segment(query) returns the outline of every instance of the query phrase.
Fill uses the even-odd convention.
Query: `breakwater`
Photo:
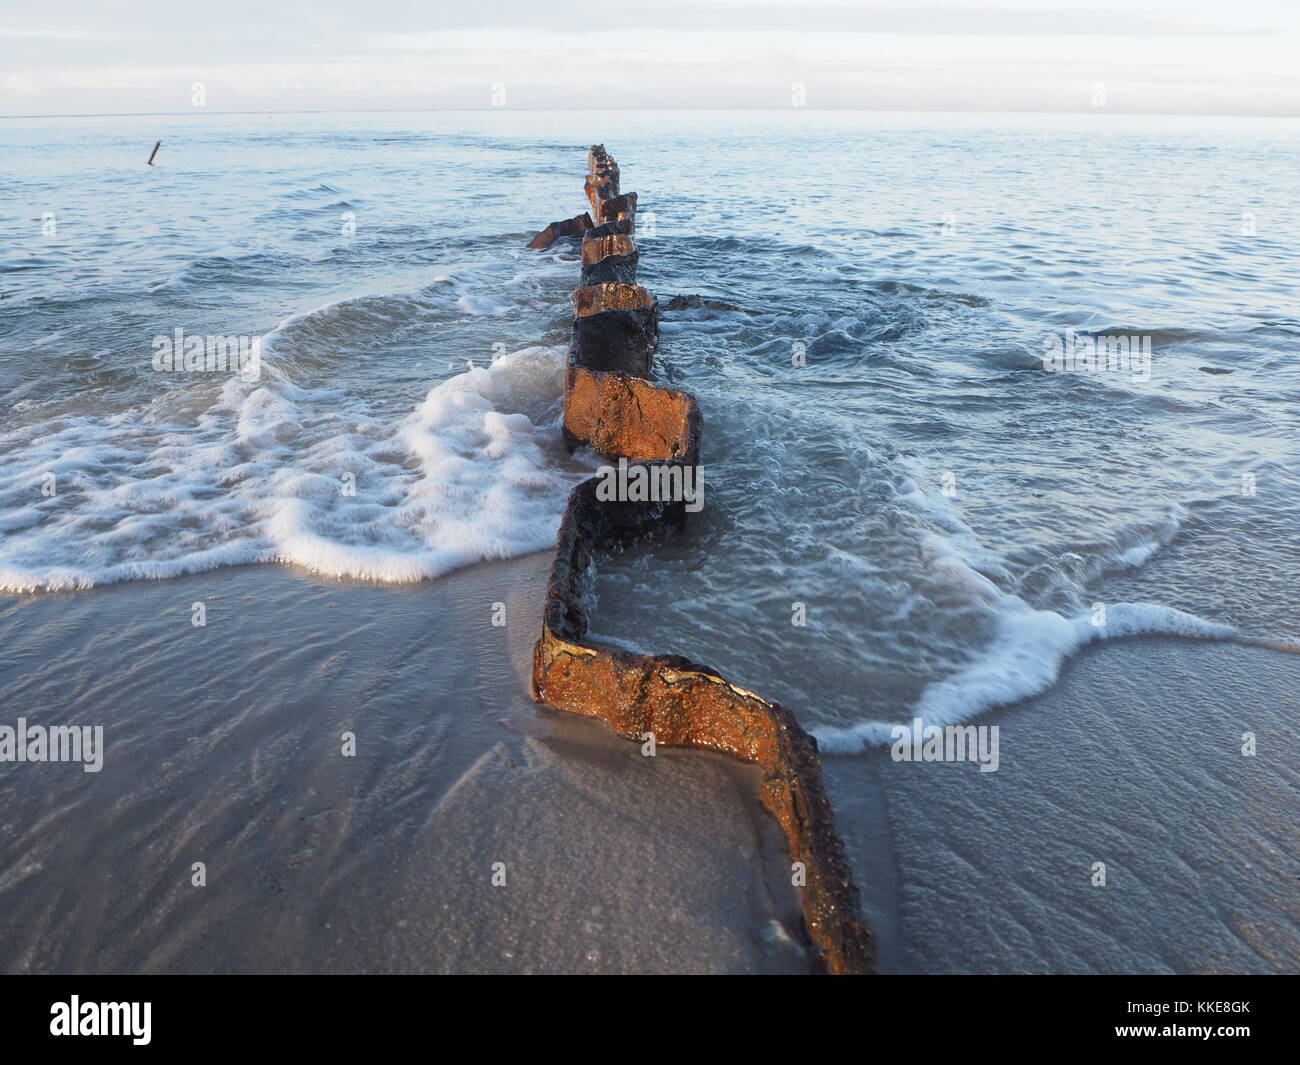
[[[628,739],[720,751],[761,767],[760,800],[784,830],[791,858],[792,882],[800,888],[805,928],[820,968],[833,974],[870,972],[874,950],[822,782],[816,744],[787,709],[728,682],[713,669],[680,656],[631,652],[588,639],[588,620],[582,604],[583,585],[601,552],[631,539],[662,533],[684,523],[688,511],[683,499],[606,499],[595,477],[574,488],[561,523],[547,592],[541,636],[534,651],[534,696],[556,708],[600,719]],[[542,248],[563,237],[581,237],[581,284],[573,294],[574,320],[564,386],[564,433],[572,446],[585,445],[606,456],[646,466],[650,476],[663,466],[698,467],[703,426],[699,408],[689,392],[660,387],[651,380],[659,335],[659,304],[636,280],[639,253],[634,239],[637,195],[621,191],[619,166],[600,144],[589,149],[585,190],[591,212],[549,225],[529,245]]]

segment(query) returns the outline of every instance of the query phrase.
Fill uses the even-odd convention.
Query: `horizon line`
[[[642,112],[695,113],[717,112],[732,113],[780,113],[806,111],[828,113],[919,114],[1048,115],[1057,116],[1103,114],[1152,117],[1300,119],[1300,113],[1204,111],[1128,110],[1106,107],[1063,110],[956,108],[879,108],[857,107],[741,107],[719,108],[688,107],[487,107],[451,108],[427,107],[409,108],[244,109],[220,111],[196,108],[180,111],[131,112],[89,112],[0,114],[0,120],[130,117],[192,117],[241,115],[459,113],[529,112],[536,113],[629,111]]]

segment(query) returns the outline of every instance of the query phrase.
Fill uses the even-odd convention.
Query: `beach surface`
[[[6,706],[37,724],[103,724],[107,751],[99,774],[68,764],[7,765],[0,781],[0,970],[17,972],[807,972],[783,837],[756,802],[754,769],[705,753],[660,749],[653,759],[599,725],[533,704],[526,681],[548,559],[542,554],[477,567],[411,590],[341,584],[274,567],[245,567],[197,577],[9,601],[0,612],[0,633],[9,652],[0,671]],[[1076,658],[1050,692],[980,719],[1000,728],[999,765],[893,762],[887,748],[824,760],[825,778],[886,972],[1296,972],[1300,958],[1295,703],[1300,681],[1298,656],[1227,644],[1145,638],[1104,644]],[[191,625],[192,603],[207,604],[207,626]],[[1256,733],[1257,755],[1241,755],[1244,731]],[[356,734],[356,756],[342,756],[343,732]],[[1106,863],[1107,886],[1093,886],[1093,863]],[[193,862],[204,862],[207,886],[193,886]],[[506,625],[491,624],[500,602]]]
[[[755,770],[716,756],[661,748],[653,758],[594,723],[538,707],[529,697],[528,680],[549,556],[540,554],[471,568],[437,582],[406,589],[338,584],[277,567],[243,567],[195,577],[10,601],[0,608],[0,686],[8,716],[38,724],[103,724],[106,750],[101,772],[55,763],[6,764],[0,782],[0,970],[7,972],[805,972],[808,968],[782,835],[757,803]],[[193,602],[206,603],[207,626],[191,625]],[[344,732],[356,734],[356,756],[342,755]],[[194,862],[205,865],[206,886],[193,886]],[[492,624],[495,603],[504,604],[504,627]]]
[[[862,757],[824,759],[826,783],[877,936],[881,967],[886,972],[1022,973],[1259,973],[1300,971],[1300,803],[1295,715],[1300,692],[1300,656],[1256,648],[1162,638],[1100,644],[1069,663],[1056,686],[1037,698],[985,715],[978,723],[1000,729],[999,768],[985,773],[974,763],[900,762],[883,746]],[[1241,754],[1245,732],[1255,733],[1256,755]],[[1096,862],[1106,863],[1106,886],[1092,884]]]

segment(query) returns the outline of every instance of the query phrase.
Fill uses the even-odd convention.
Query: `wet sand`
[[[0,972],[807,972],[783,837],[757,804],[754,769],[706,754],[661,749],[653,759],[599,725],[534,705],[527,685],[549,553],[512,561],[480,565],[437,582],[398,589],[323,581],[277,567],[244,567],[195,577],[7,601],[0,609],[2,723],[103,724],[107,754],[98,775],[67,763],[0,766]],[[206,603],[207,626],[191,626],[192,603]],[[193,862],[205,862],[207,886],[191,885]],[[356,757],[340,754],[346,731],[356,733]],[[492,626],[493,603],[505,603],[505,627]],[[504,863],[505,886],[492,886],[493,863]]]
[[[323,581],[277,567],[244,567],[196,577],[7,601],[0,609],[2,723],[103,724],[107,751],[98,775],[69,764],[3,765],[0,774],[0,971],[19,972],[806,972],[783,838],[756,802],[754,770],[705,753],[662,750],[652,760],[599,725],[534,705],[526,683],[549,555],[539,554],[400,589]],[[890,761],[887,751],[825,759],[826,781],[887,972],[1271,972],[1300,970],[1300,778],[1296,760],[1300,656],[1228,644],[1144,638],[1101,645],[1073,660],[1051,692],[977,721],[1001,727],[1000,768]],[[1257,756],[1239,753],[1245,730],[1257,733]],[[206,603],[207,627],[191,626],[192,603]],[[342,733],[356,733],[356,757],[341,756]],[[1107,863],[1107,887],[1090,883],[1095,861]],[[193,862],[205,862],[207,886],[191,885]],[[506,625],[492,626],[493,604],[504,603]],[[506,885],[491,885],[495,862],[504,863]]]
[[[1068,664],[1058,684],[1040,697],[984,716],[974,723],[1000,726],[1000,769],[982,774],[974,764],[895,763],[884,748],[865,757],[825,759],[827,787],[878,937],[881,967],[886,972],[1181,973],[1300,971],[1300,656],[1232,644],[1139,638],[1096,646]],[[1242,756],[1242,732],[1256,733],[1257,755]],[[1107,886],[1092,886],[1093,863],[1106,863]]]

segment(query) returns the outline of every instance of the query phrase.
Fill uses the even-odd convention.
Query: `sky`
[[[1088,112],[1277,115],[1300,116],[1300,0],[918,0],[914,3],[865,0],[542,0],[228,0],[203,4],[177,0],[0,0],[0,115],[249,111],[507,108],[770,108]]]

